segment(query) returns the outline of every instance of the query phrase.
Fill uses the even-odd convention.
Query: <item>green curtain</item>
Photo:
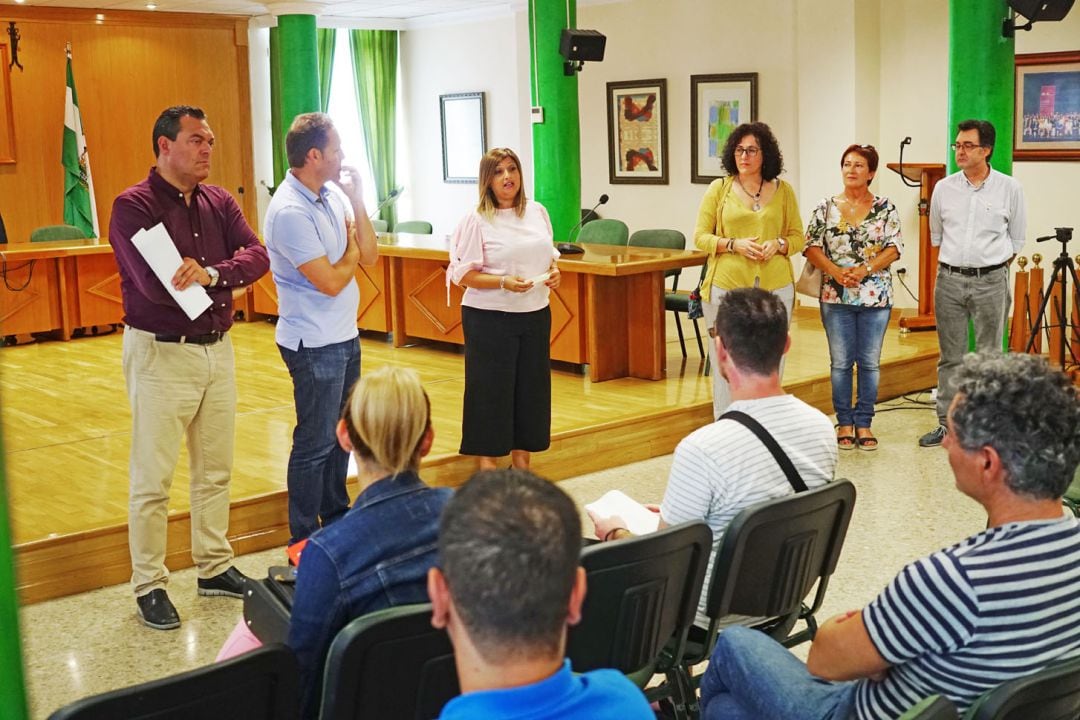
[[[24,676],[21,654],[16,589],[8,514],[3,462],[2,441],[0,441],[0,626],[5,630],[0,635],[0,716],[6,720],[25,720],[29,715],[24,688]]]
[[[323,113],[328,111],[336,37],[336,29],[318,28],[317,33],[318,63],[320,91],[320,108]]]
[[[395,156],[396,138],[395,130],[398,51],[398,31],[376,30],[351,30],[350,43],[353,64],[355,88],[368,159],[375,182],[378,201],[382,202],[396,186]],[[395,208],[392,202],[380,211],[380,217],[388,222],[390,229],[394,227],[396,220]]]

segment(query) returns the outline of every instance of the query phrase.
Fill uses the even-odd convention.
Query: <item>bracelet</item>
[[[621,527],[615,527],[610,530],[605,535],[603,539],[604,543],[613,539],[613,535],[619,531],[625,531],[629,532],[627,528]]]
[[[728,253],[734,253],[734,248],[735,238],[729,238],[728,241],[726,251]]]
[[[864,266],[866,270],[868,275],[874,273],[874,270],[873,270],[869,261],[868,261],[864,263]]]
[[[505,290],[505,284],[506,276],[504,275],[500,277],[499,283],[499,287],[501,290]]]

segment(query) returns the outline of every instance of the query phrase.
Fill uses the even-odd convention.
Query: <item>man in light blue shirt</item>
[[[297,115],[287,135],[286,148],[290,169],[272,197],[264,224],[272,274],[278,291],[279,316],[275,339],[293,381],[297,419],[287,473],[289,504],[290,545],[306,538],[322,525],[330,524],[348,510],[349,500],[345,487],[349,455],[338,446],[334,429],[349,391],[360,375],[360,352],[357,325],[359,289],[355,279],[357,264],[372,265],[377,259],[376,235],[364,207],[359,176],[356,169],[342,165],[341,140],[329,116],[319,113]]]
[[[655,716],[642,692],[623,675],[615,670],[596,670],[576,676],[564,656],[568,626],[579,622],[586,589],[585,570],[580,566],[581,522],[573,501],[555,485],[522,469],[478,472],[449,500],[440,519],[437,566],[428,571],[428,592],[432,602],[432,625],[446,629],[451,641],[462,695],[445,704],[439,720],[572,720],[654,720]]]
[[[936,406],[940,426],[920,437],[919,446],[926,447],[940,446],[946,433],[946,415],[955,392],[953,376],[968,348],[968,322],[974,327],[976,353],[1001,347],[1009,305],[1009,264],[1024,245],[1026,218],[1023,190],[1018,181],[991,168],[989,162],[993,153],[996,133],[992,124],[984,120],[967,120],[959,123],[954,149],[959,171],[945,178],[935,186],[930,209],[931,244],[940,248],[934,298],[935,317],[940,349]]]

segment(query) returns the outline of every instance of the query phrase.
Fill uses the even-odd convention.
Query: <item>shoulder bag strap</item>
[[[769,450],[784,472],[789,482],[796,492],[805,492],[807,488],[793,464],[774,438],[756,419],[741,411],[730,410],[721,415],[719,419],[730,419],[740,423],[753,432]]]

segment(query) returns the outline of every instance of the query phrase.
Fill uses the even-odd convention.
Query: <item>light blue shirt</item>
[[[296,352],[302,342],[304,347],[321,347],[353,339],[358,336],[357,319],[359,303],[359,288],[354,278],[334,297],[318,290],[298,268],[309,261],[325,256],[331,265],[341,259],[347,247],[346,208],[341,196],[324,185],[317,194],[306,187],[289,171],[271,199],[264,224],[266,245],[269,251],[272,276],[277,287],[279,320],[276,327],[276,343]]]
[[[931,244],[940,246],[939,261],[955,267],[978,268],[991,266],[1006,262],[1020,251],[1024,245],[1026,228],[1026,210],[1022,187],[1018,181],[991,168],[989,176],[979,187],[970,183],[962,171],[950,175],[935,185],[931,202],[930,217]]]

